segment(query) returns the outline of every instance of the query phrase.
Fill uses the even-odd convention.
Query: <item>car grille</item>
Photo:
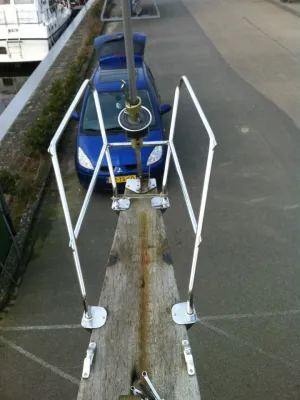
[[[136,164],[129,164],[131,165],[126,165],[126,169],[128,170],[132,170],[136,169]]]
[[[136,164],[128,164],[130,165],[125,165],[125,169],[129,171],[132,170],[136,169]],[[105,172],[109,172],[109,170],[107,166],[102,166],[101,169],[101,171]],[[112,167],[115,168],[115,166]]]

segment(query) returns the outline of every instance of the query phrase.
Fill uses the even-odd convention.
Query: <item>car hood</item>
[[[78,145],[84,152],[90,160],[94,166],[96,165],[103,143],[101,136],[95,136],[79,135],[78,140]],[[110,148],[110,152],[113,166],[116,167],[116,166],[131,165],[136,164],[135,151],[131,148]],[[162,140],[162,134],[161,130],[152,130],[144,139],[144,141],[155,141]],[[119,134],[110,135],[106,138],[108,138],[108,142],[129,142],[124,133]],[[141,149],[142,163],[146,164],[149,156],[154,147],[145,147]],[[102,165],[107,167],[107,161],[105,156]]]

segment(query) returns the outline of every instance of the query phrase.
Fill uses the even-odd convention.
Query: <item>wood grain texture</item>
[[[120,395],[129,395],[132,383],[141,376],[142,371],[146,370],[160,397],[166,400],[201,400],[196,376],[191,377],[187,374],[187,370],[183,354],[182,341],[188,338],[186,328],[175,324],[171,316],[171,307],[179,301],[179,297],[161,212],[151,208],[151,199],[131,199],[131,209],[120,214],[109,259],[99,304],[107,309],[108,317],[105,326],[92,332],[91,340],[97,342],[97,350],[89,379],[81,381],[77,400],[118,400]]]

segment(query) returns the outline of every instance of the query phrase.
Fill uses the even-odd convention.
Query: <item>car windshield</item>
[[[98,93],[105,126],[106,131],[108,135],[114,133],[117,131],[122,131],[118,123],[118,117],[120,112],[125,106],[125,95],[121,92],[105,92],[101,93]],[[84,114],[82,127],[85,134],[87,135],[100,134],[99,125],[94,101],[92,93],[90,92],[87,102]],[[152,115],[152,121],[150,127],[154,127],[156,124],[155,116],[149,94],[148,90],[138,90],[137,95],[142,99],[142,105],[148,108]]]

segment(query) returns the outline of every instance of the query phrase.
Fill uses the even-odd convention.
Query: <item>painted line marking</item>
[[[204,316],[199,318],[200,322],[202,321],[217,320],[232,320],[250,318],[248,319],[255,318],[273,317],[280,316],[284,316],[295,315],[300,314],[300,310],[287,310],[283,311],[267,312],[261,313],[257,313],[235,314],[222,315],[208,316]]]
[[[281,362],[283,364],[294,369],[299,369],[299,367],[287,360],[275,355],[272,353],[264,351],[263,349],[255,345],[251,342],[247,341],[245,341],[213,325],[209,324],[205,322],[200,322],[200,324],[217,333],[225,337],[234,341],[240,345],[245,346],[265,356],[270,359]]]
[[[289,310],[270,312],[256,313],[234,314],[221,315],[207,316],[199,317],[200,321],[219,320],[232,320],[249,318],[260,318],[269,317],[284,316],[295,315],[300,314],[300,309],[298,310]],[[82,328],[80,324],[67,324],[63,325],[58,325],[26,326],[0,327],[0,331],[6,332],[13,331],[28,331],[49,330],[72,329]]]
[[[79,385],[81,381],[68,374],[51,364],[36,356],[17,345],[13,342],[1,336],[0,335],[0,339],[4,344],[18,352],[33,361],[34,361],[39,364],[45,368],[50,370],[57,375],[65,379],[74,384]]]
[[[68,325],[56,325],[36,326],[26,326],[6,327],[0,327],[0,331],[29,331],[46,330],[50,330],[69,329],[74,329],[81,328],[81,325],[77,324],[70,324]]]

